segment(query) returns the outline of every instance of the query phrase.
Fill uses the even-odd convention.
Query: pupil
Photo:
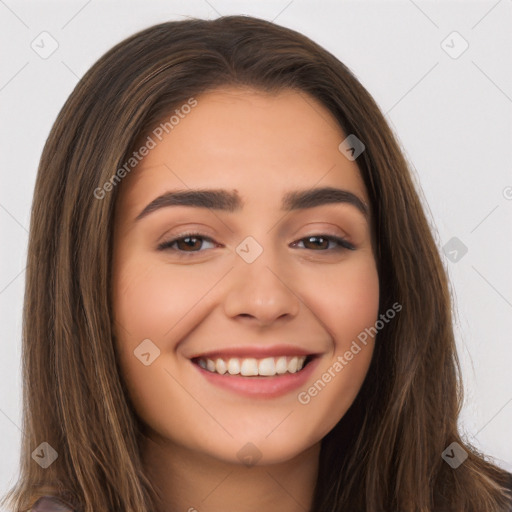
[[[313,236],[309,237],[310,242],[312,240],[318,242],[319,240],[321,241],[325,241],[325,238],[322,237]],[[317,243],[316,245],[318,246],[319,244]]]
[[[192,248],[194,248],[194,242],[190,243],[191,240],[193,240],[197,241],[198,239],[195,237],[187,237],[183,239],[183,240],[187,246],[187,247]],[[196,244],[197,246],[197,243]]]

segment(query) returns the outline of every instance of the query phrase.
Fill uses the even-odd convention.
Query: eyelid
[[[170,250],[169,246],[185,238],[194,237],[202,239],[213,243],[217,245],[221,245],[216,242],[213,238],[200,232],[188,231],[183,233],[172,236],[171,238],[167,240],[165,239],[157,245],[157,249],[162,251],[166,250]],[[180,253],[183,255],[203,252],[205,251],[191,251],[189,254],[185,251],[179,251],[173,250],[173,252]]]
[[[157,250],[162,251],[168,250],[173,252],[180,257],[193,257],[193,255],[204,252],[203,250],[195,251],[181,251],[173,249],[170,249],[170,246],[179,241],[186,238],[198,238],[212,243],[218,246],[223,244],[218,244],[213,238],[200,232],[189,231],[173,236],[171,239],[160,242],[157,247]],[[337,248],[317,251],[306,249],[301,249],[303,250],[321,253],[331,254],[334,252],[339,252],[348,250],[352,251],[358,248],[346,238],[342,236],[331,234],[327,231],[323,232],[319,229],[318,231],[301,237],[294,241],[292,245],[302,242],[307,239],[312,237],[323,238],[338,244]]]

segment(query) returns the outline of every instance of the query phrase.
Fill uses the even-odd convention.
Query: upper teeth
[[[262,359],[248,358],[230,358],[226,360],[221,358],[212,359],[208,358],[200,358],[198,361],[199,366],[212,372],[223,374],[227,372],[231,375],[241,374],[243,376],[273,376],[277,374],[291,373],[295,373],[303,368],[306,356],[295,356],[291,357],[282,356],[278,357],[270,357]]]

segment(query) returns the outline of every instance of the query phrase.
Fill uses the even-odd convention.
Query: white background
[[[90,0],[58,2],[0,0],[0,142],[1,146],[0,225],[1,234],[0,309],[1,356],[0,361],[0,494],[16,481],[21,435],[21,318],[30,209],[37,167],[45,140],[59,110],[81,76],[113,45],[139,30],[161,22],[189,17],[212,18],[228,14],[251,14],[294,29],[318,42],[351,68],[378,103],[399,139],[418,180],[440,251],[453,236],[461,240],[469,250],[456,264],[442,254],[450,276],[457,309],[456,334],[466,387],[466,397],[460,424],[468,439],[505,469],[512,471],[512,341],[511,337],[512,301],[512,229],[512,0],[482,2],[382,1],[332,1],[280,0],[254,2],[217,0],[125,2]],[[45,60],[31,48],[31,44],[45,30],[58,42],[58,49]],[[444,39],[453,53],[462,48],[453,31],[457,31],[470,45],[458,58],[451,58],[440,45]]]

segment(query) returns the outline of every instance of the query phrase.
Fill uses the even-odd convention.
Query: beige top
[[[61,500],[54,497],[46,496],[39,499],[30,510],[29,512],[74,512],[73,508],[68,504]]]

